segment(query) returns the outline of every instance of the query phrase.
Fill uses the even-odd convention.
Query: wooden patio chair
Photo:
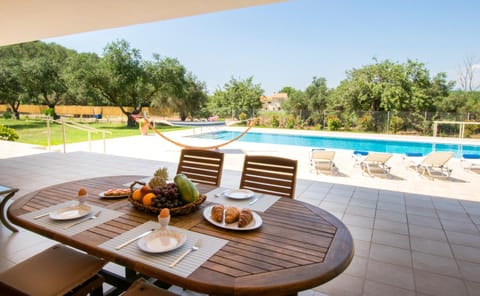
[[[247,155],[245,157],[241,179],[240,188],[249,189],[256,192],[274,195],[284,197],[294,198],[295,194],[297,167],[297,160],[271,156]]]
[[[20,190],[17,188],[12,188],[0,185],[0,200],[1,198],[0,207],[0,221],[9,229],[13,232],[18,232],[18,229],[16,228],[10,223],[5,215],[6,213],[6,208],[7,202]]]
[[[103,260],[93,256],[85,254],[63,245],[57,244],[37,254],[5,271],[0,274],[0,295],[31,295],[40,296],[63,295],[85,295],[89,294],[93,296],[103,295],[103,286],[104,278],[97,273],[102,269],[106,262]]]
[[[169,291],[156,286],[155,285],[150,283],[144,279],[142,278],[141,278],[132,283],[132,284],[129,288],[122,296],[174,296],[179,295]]]
[[[177,175],[181,173],[185,175],[194,182],[210,185],[220,186],[224,159],[224,154],[218,151],[197,149],[182,149],[177,171]]]

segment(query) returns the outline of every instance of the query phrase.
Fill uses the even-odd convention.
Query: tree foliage
[[[230,81],[225,84],[223,90],[219,89],[215,91],[209,102],[209,107],[212,113],[224,117],[230,116],[238,119],[241,113],[245,113],[249,118],[254,117],[262,106],[260,98],[263,95],[264,91],[259,84],[254,84],[252,76],[244,80],[240,79],[236,79],[232,77]]]

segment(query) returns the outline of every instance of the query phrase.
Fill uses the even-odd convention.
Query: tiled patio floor
[[[343,175],[337,177],[312,174],[309,169],[308,158],[308,149],[294,148],[280,148],[270,145],[237,143],[222,150],[226,155],[222,186],[238,186],[240,171],[244,153],[273,154],[299,159],[299,177],[296,198],[319,206],[333,213],[348,226],[355,240],[355,256],[353,262],[344,273],[326,284],[301,293],[303,295],[480,295],[480,190],[480,175],[470,172],[464,172],[457,163],[454,169],[454,181],[438,180],[433,181],[420,178],[403,167],[400,157],[394,158],[392,173],[399,178],[390,179],[363,177],[358,168],[354,168],[349,153],[339,151],[336,161]],[[67,153],[47,152],[17,144],[0,142],[0,184],[21,188],[18,197],[37,189],[57,183],[78,179],[109,175],[128,174],[150,175],[160,166],[167,166],[170,172],[175,171],[180,149],[154,136],[138,137],[109,140],[107,144],[107,154],[103,154],[99,143],[94,143],[91,153],[86,143],[68,146]],[[13,235],[3,226],[0,232],[0,271],[7,268],[50,246],[53,242],[24,230]],[[193,294],[187,291],[176,290],[186,295]]]

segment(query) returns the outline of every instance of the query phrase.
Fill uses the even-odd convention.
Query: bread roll
[[[228,207],[225,212],[225,223],[229,224],[238,221],[240,213],[238,209],[235,207]]]
[[[215,205],[212,207],[211,214],[211,218],[215,221],[219,223],[221,223],[223,220],[224,210],[224,206],[222,205]]]
[[[251,210],[246,208],[244,209],[242,209],[239,216],[238,227],[244,227],[250,224],[253,220],[253,214]]]

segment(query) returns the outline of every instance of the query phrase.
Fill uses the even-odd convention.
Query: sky
[[[90,32],[42,40],[56,43],[79,52],[95,52],[101,56],[107,44],[124,38],[133,48],[139,49],[144,60],[150,60],[155,52],[164,57],[175,58],[201,81],[205,82],[209,93],[222,88],[233,78],[244,80],[252,76],[254,84],[260,84],[266,95],[271,95],[287,85],[303,91],[311,83],[314,77],[326,79],[328,87],[335,88],[346,76],[346,72],[380,61],[388,60],[398,63],[406,63],[408,59],[424,63],[432,77],[441,72],[446,72],[449,80],[457,81],[466,59],[471,59],[480,65],[480,1],[475,0],[291,0],[287,2],[226,11],[113,29]]]

